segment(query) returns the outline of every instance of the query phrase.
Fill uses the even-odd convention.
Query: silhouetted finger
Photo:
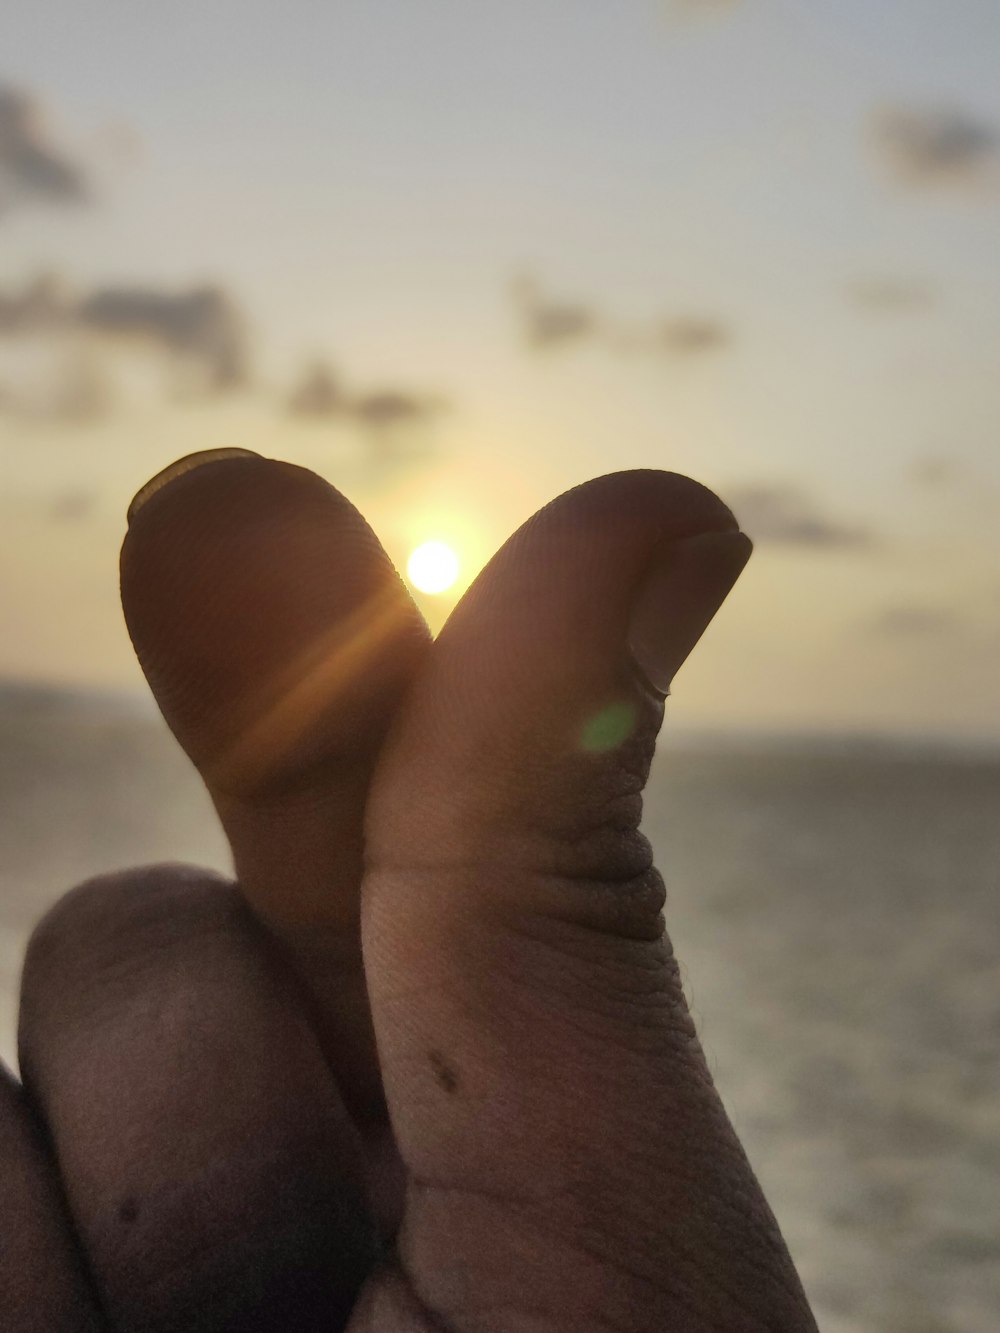
[[[0,1327],[7,1333],[99,1333],[102,1325],[64,1202],[61,1187],[39,1125],[20,1088],[5,1070],[0,1069]]]
[[[20,1045],[26,1092],[44,1116],[70,1211],[112,1328],[153,1333],[330,1332],[341,1326],[378,1249],[359,1136],[343,1104],[287,968],[232,886],[203,873],[165,867],[93,881],[69,894],[40,925],[30,943],[23,976]]]
[[[366,1299],[388,1328],[413,1296],[444,1325],[457,1330],[562,1329],[806,1330],[813,1327],[787,1250],[715,1092],[690,1021],[662,918],[663,886],[639,827],[642,793],[669,684],[737,578],[751,549],[725,505],[698,484],[670,473],[636,472],[605,477],[562,496],[513,536],[476,582],[445,627],[385,749],[369,803],[362,935],[389,1108],[411,1184],[399,1251],[408,1286],[397,1275],[369,1288]]]
[[[312,472],[238,451],[192,455],[156,478],[134,500],[121,559],[122,600],[136,652],[166,720],[205,780],[232,846],[239,883],[256,913],[287,945],[313,986],[347,1092],[364,1100],[380,1096],[357,938],[363,811],[371,770],[389,723],[429,644],[428,631],[387,556],[364,519],[344,497]]]

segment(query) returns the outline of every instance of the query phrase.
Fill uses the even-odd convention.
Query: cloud
[[[72,319],[72,302],[61,280],[53,274],[42,274],[27,282],[20,291],[0,292],[0,336],[30,336],[64,328]]]
[[[12,345],[4,360],[15,367],[7,388],[0,394],[0,411],[26,418],[85,423],[107,415],[114,403],[114,351],[123,342],[147,346],[199,388],[215,392],[239,387],[249,381],[246,324],[235,300],[219,287],[203,286],[177,291],[161,291],[150,287],[106,286],[81,295],[56,275],[42,274],[17,289],[0,290],[0,340]]]
[[[912,604],[901,604],[886,607],[867,625],[871,632],[896,637],[916,637],[943,634],[951,635],[965,628],[962,618],[952,609],[947,607]]]
[[[375,434],[420,427],[428,423],[447,406],[443,399],[396,388],[380,388],[359,393],[349,389],[338,374],[325,362],[317,361],[307,367],[287,398],[287,408],[292,415],[303,418],[340,419],[353,423]]]
[[[672,357],[688,357],[718,350],[730,341],[732,335],[724,323],[712,317],[684,314],[661,319],[657,324],[620,322],[592,305],[581,301],[547,296],[532,277],[519,277],[513,284],[513,294],[526,342],[534,349],[545,350],[589,343],[623,355],[668,355]]]
[[[306,367],[285,400],[288,413],[302,421],[341,423],[354,428],[363,445],[365,463],[379,471],[427,457],[431,447],[426,429],[448,405],[444,399],[397,388],[379,388],[359,392],[348,386],[340,375],[326,362],[315,361]]]
[[[42,110],[36,100],[24,92],[9,86],[0,86],[0,214],[18,206],[33,204],[71,205],[87,201],[91,196],[90,185],[84,170],[71,156],[50,139]]]
[[[972,189],[994,191],[1000,183],[1000,127],[955,107],[882,107],[873,114],[871,128],[874,143],[889,171],[898,182],[914,187]]]
[[[0,383],[0,412],[26,423],[37,422],[77,425],[91,424],[107,417],[115,407],[115,391],[102,360],[80,348],[69,348],[44,361],[40,374],[37,364],[32,375],[15,375],[12,382]]]
[[[352,411],[357,421],[371,428],[380,429],[414,426],[424,423],[440,412],[445,406],[443,400],[428,396],[421,396],[404,391],[389,389],[383,389],[362,395],[354,400]]]
[[[659,330],[658,341],[661,349],[671,354],[683,356],[695,355],[720,349],[730,341],[731,336],[727,327],[717,320],[704,317],[684,316],[665,321]]]
[[[338,378],[326,364],[318,362],[308,367],[289,395],[287,402],[288,411],[294,416],[305,417],[329,417],[341,415],[346,412],[349,400]]]
[[[926,309],[934,303],[935,294],[933,288],[925,282],[911,278],[886,276],[880,277],[873,276],[857,279],[849,285],[847,293],[852,303],[859,308],[867,311],[904,314]]]
[[[247,341],[244,319],[233,298],[218,286],[201,286],[184,291],[166,292],[144,287],[109,287],[98,289],[80,302],[76,309],[76,316],[83,327],[104,338],[123,338],[145,341],[204,369],[211,387],[218,389],[238,387],[248,382]]]
[[[56,275],[45,274],[28,281],[22,289],[0,293],[0,336],[14,337],[75,331],[100,343],[137,340],[202,366],[214,388],[225,388],[243,384],[248,378],[246,324],[235,299],[220,287],[208,285],[168,292],[145,286],[104,286],[80,297]]]
[[[58,523],[73,523],[89,517],[97,508],[97,494],[77,488],[57,494],[48,505],[48,517]]]
[[[733,488],[726,492],[727,501],[739,520],[742,528],[757,542],[824,548],[865,548],[874,545],[873,533],[863,527],[848,524],[828,515],[801,490],[790,486],[754,484]]]
[[[938,489],[951,485],[962,478],[963,466],[955,459],[937,455],[931,455],[914,460],[908,469],[908,478],[918,486],[930,489]]]
[[[103,419],[112,413],[115,403],[114,390],[100,359],[85,354],[67,361],[50,387],[46,400],[42,401],[43,414],[50,419],[72,424],[86,424]]]
[[[513,286],[513,292],[526,339],[531,346],[542,349],[577,343],[591,339],[601,331],[602,321],[594,309],[580,302],[546,296],[533,279],[524,277],[516,280]]]

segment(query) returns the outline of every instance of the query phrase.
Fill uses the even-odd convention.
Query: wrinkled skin
[[[656,471],[611,475],[562,496],[516,534],[477,580],[434,645],[381,548],[354,508],[311,473],[244,454],[184,467],[134,511],[122,555],[122,593],[130,633],[163,715],[205,779],[233,848],[237,883],[175,865],[114,874],[74,889],[36,928],[24,969],[20,1030],[22,1084],[0,1083],[0,1325],[11,1333],[234,1331],[389,1333],[805,1332],[815,1327],[784,1243],[711,1082],[685,1003],[663,920],[663,889],[637,823],[664,697],[650,682],[682,661],[744,561],[729,510],[695,482]],[[718,532],[733,567],[716,576],[682,539]]]

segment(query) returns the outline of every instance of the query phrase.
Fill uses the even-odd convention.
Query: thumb
[[[454,1329],[811,1329],[813,1325],[784,1244],[712,1085],[689,1018],[662,917],[663,887],[639,827],[641,798],[669,683],[735,581],[751,550],[729,510],[705,488],[674,474],[642,471],[604,477],[560,497],[514,535],[468,593],[439,638],[380,762],[368,810],[362,938],[389,1108],[411,1184],[399,1251],[403,1271],[369,1290],[374,1325],[395,1302],[413,1300]]]

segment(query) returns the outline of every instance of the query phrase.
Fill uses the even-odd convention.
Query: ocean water
[[[699,1029],[718,1084],[793,1251],[824,1333],[995,1333],[1000,1311],[1000,755],[925,753],[885,747],[693,746],[666,741],[649,787],[646,826],[669,884],[668,920]],[[0,690],[0,1051],[13,1060],[19,962],[33,921],[71,885],[97,871],[153,860],[180,859],[226,868],[226,851],[203,791],[160,724],[133,707]]]

